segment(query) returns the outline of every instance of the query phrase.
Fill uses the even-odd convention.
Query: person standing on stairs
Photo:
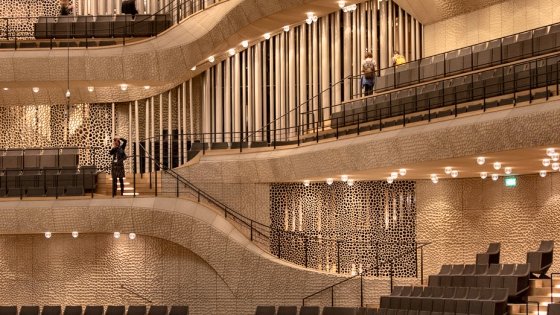
[[[124,165],[124,160],[126,160],[127,156],[125,152],[127,141],[126,139],[118,137],[113,138],[113,146],[109,153],[112,158],[111,166],[112,182],[112,196],[114,197],[117,192],[117,179],[119,180],[121,189],[121,196],[124,192],[124,178],[125,174]]]

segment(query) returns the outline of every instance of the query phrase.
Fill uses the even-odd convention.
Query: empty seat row
[[[529,264],[491,264],[490,266],[484,265],[443,265],[438,275],[429,275],[428,286],[451,287],[469,287],[492,288],[507,288],[510,296],[516,296],[528,290],[529,284]]]
[[[156,35],[171,26],[171,18],[167,15],[157,14],[155,15],[137,15],[134,17],[130,15],[119,15],[83,16],[39,17],[37,22],[34,27],[34,36],[36,39],[57,38],[83,38],[94,37],[98,38],[135,36],[139,37]]]
[[[508,295],[507,289],[499,288],[467,288],[463,287],[457,288],[428,287],[424,288],[420,287],[404,287],[400,288],[396,287],[391,296],[382,296],[380,300],[380,314],[382,309],[405,310],[412,310],[420,312],[454,313],[495,315],[502,314],[506,311]],[[468,311],[472,305],[473,311]]]
[[[377,315],[377,309],[360,307],[324,307],[321,313],[319,306],[302,306],[299,311],[299,315],[369,315]],[[275,306],[257,306],[256,310],[255,315],[298,315],[298,311],[296,306],[279,306],[277,310]]]
[[[560,24],[555,24],[534,30],[512,35],[471,46],[424,58],[420,60],[406,63],[401,65],[380,70],[380,76],[377,81],[376,88],[379,91],[405,86],[414,83],[424,81],[497,65],[557,50],[560,48]]]
[[[0,41],[0,49],[30,48],[54,48],[59,47],[63,48],[70,47],[88,47],[109,46],[118,44],[116,40],[96,40],[88,39],[79,41],[70,39],[70,40],[63,39],[58,41],[53,39],[46,41],[24,40],[18,40],[17,42],[11,41]]]
[[[79,148],[66,148],[28,149],[22,149],[12,148],[14,149],[0,150],[0,170],[19,170],[32,169],[55,168],[63,168],[76,169],[79,163]]]
[[[21,306],[19,310],[19,315],[87,315],[160,315],[188,315],[188,306],[172,306],[169,308],[166,306],[158,306],[154,305],[150,306],[149,311],[145,305],[128,306],[128,308],[122,305],[120,306],[106,306],[108,307],[87,305],[84,310],[82,306],[65,306],[62,312],[62,306],[57,306],[43,306],[41,310],[39,306]],[[18,315],[18,310],[17,306],[0,306],[0,315]]]

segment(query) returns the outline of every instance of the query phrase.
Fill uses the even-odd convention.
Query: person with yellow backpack
[[[406,63],[406,60],[404,56],[398,53],[400,52],[396,51],[395,50],[393,57],[392,56],[393,65],[396,66]]]

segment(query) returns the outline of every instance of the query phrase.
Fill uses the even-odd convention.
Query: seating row
[[[557,50],[560,46],[560,24],[556,24],[516,34],[456,50],[393,67],[380,70],[380,75],[376,84],[376,90],[381,91],[404,86],[418,82],[422,82],[433,79],[506,63],[536,55]]]
[[[170,16],[163,14],[158,14],[154,15],[117,15],[81,16],[39,17],[37,23],[34,24],[34,36],[36,39],[59,38],[86,38],[93,37],[97,38],[126,37],[133,36],[137,37],[154,36],[170,27],[172,23]]]
[[[0,49],[13,49],[20,48],[18,49],[29,48],[54,48],[58,47],[62,48],[71,47],[88,47],[109,46],[118,44],[116,40],[95,40],[93,39],[77,41],[79,40],[63,40],[59,41],[51,39],[46,41],[25,40],[11,41],[0,41]]]
[[[302,306],[299,311],[299,315],[369,315],[378,315],[377,309],[372,308],[356,307],[324,307],[321,314],[319,306]],[[297,315],[298,311],[296,306],[279,306],[277,310],[275,306],[257,306],[256,310],[255,315]]]
[[[518,296],[528,290],[529,286],[529,264],[491,264],[490,266],[484,265],[443,265],[438,275],[429,275],[428,285],[431,287],[468,287],[491,288],[507,288],[510,297]]]
[[[57,168],[77,169],[79,162],[79,148],[61,148],[33,149],[28,149],[12,148],[14,149],[0,150],[0,170],[19,170],[34,169]]]
[[[97,171],[96,166],[83,166],[79,168],[67,169],[47,169],[23,170],[6,170],[0,171],[0,197],[42,196],[82,195],[87,191],[93,191],[96,187],[96,175]]]
[[[451,313],[495,315],[499,315],[504,314],[507,310],[508,290],[503,288],[471,288],[461,287],[457,288],[429,287],[395,287],[391,296],[382,296],[380,299],[380,309],[409,310],[415,310],[419,312],[435,312],[442,313],[447,312]],[[472,307],[472,311],[468,310]]]
[[[103,306],[93,306],[89,305],[83,310],[82,306],[65,306],[62,313],[62,306],[58,305],[59,306],[43,306],[41,310],[39,306],[21,306],[19,310],[19,315],[86,315],[126,315],[156,315],[188,315],[188,306],[172,306],[169,308],[166,306],[158,306],[152,305],[148,311],[146,305],[129,306],[126,309],[124,305],[118,306],[107,306],[106,310]],[[0,306],[0,315],[18,315],[18,310],[17,306]]]

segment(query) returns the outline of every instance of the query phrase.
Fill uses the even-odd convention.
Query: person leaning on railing
[[[135,1],[136,0],[123,0],[121,6],[121,12],[124,14],[130,14],[134,17],[138,12],[136,8]]]

